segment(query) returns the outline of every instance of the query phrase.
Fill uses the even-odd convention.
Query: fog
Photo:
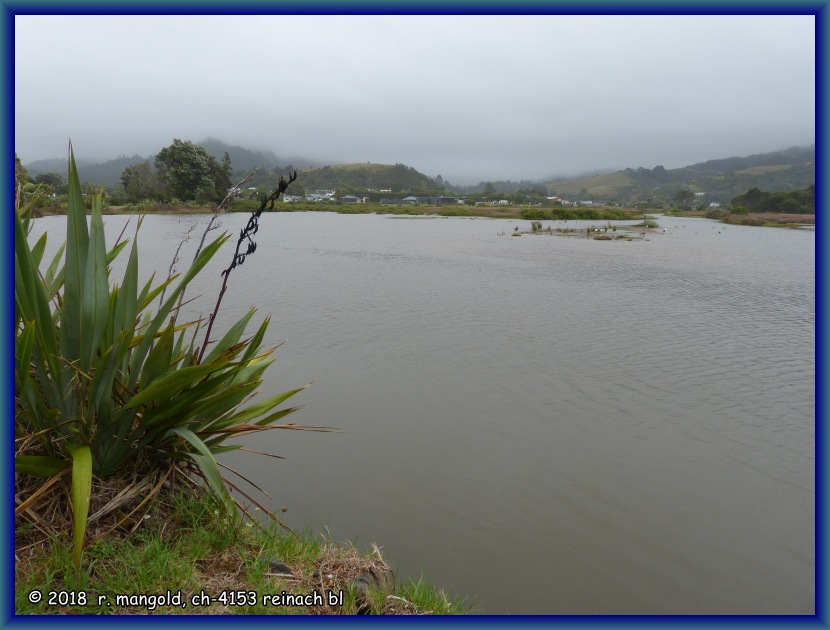
[[[602,169],[680,167],[704,160],[772,151],[815,142],[815,18],[811,16],[582,16],[564,15],[276,16],[69,16],[17,15],[14,19],[15,150],[23,162],[65,156],[70,137],[78,159],[105,160],[124,155],[153,155],[176,138],[198,142],[209,137],[247,148],[269,150],[283,158],[301,157],[325,163],[355,162],[402,163],[456,184],[503,179],[537,179]]]

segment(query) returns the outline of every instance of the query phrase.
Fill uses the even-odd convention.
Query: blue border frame
[[[817,119],[816,184],[817,206],[816,226],[817,248],[816,289],[816,538],[815,543],[816,591],[815,616],[606,616],[598,618],[577,616],[509,617],[482,616],[454,618],[336,618],[338,623],[406,623],[498,625],[503,624],[574,626],[706,626],[718,625],[745,627],[798,626],[827,627],[827,545],[824,534],[827,526],[826,464],[827,434],[822,421],[826,412],[824,393],[828,381],[825,370],[826,342],[823,329],[827,255],[823,252],[827,227],[821,212],[828,212],[826,133],[824,115],[827,110],[826,81],[828,45],[825,38],[830,29],[830,0],[796,0],[792,2],[771,2],[699,0],[667,3],[663,1],[587,0],[546,1],[521,0],[517,2],[460,0],[451,3],[438,0],[391,2],[387,0],[355,2],[348,0],[309,0],[305,2],[269,0],[214,1],[184,0],[169,2],[162,0],[128,1],[121,3],[61,0],[0,0],[0,45],[3,51],[2,84],[6,90],[0,139],[5,150],[0,157],[4,176],[1,186],[6,191],[14,189],[14,16],[20,14],[265,14],[445,14],[468,15],[488,13],[521,14],[749,14],[814,15],[816,19],[816,103]],[[0,626],[39,626],[44,617],[14,617],[14,482],[13,324],[13,214],[5,212],[0,233],[3,260],[0,288],[3,296],[0,344],[5,379],[0,379],[0,399],[5,403],[2,465],[0,497],[3,506],[0,553]],[[136,617],[119,617],[117,623],[191,624],[228,625],[232,622],[277,624],[276,618],[206,617]],[[49,623],[72,624],[113,624],[113,617],[86,617],[78,618],[49,617]],[[290,624],[331,623],[333,618],[296,618]]]
[[[823,625],[827,626],[827,546],[826,542],[827,520],[827,463],[824,456],[827,452],[827,437],[826,428],[823,421],[826,415],[826,403],[825,399],[826,383],[825,363],[827,347],[823,326],[826,315],[826,270],[827,258],[824,249],[827,233],[826,218],[817,211],[827,212],[828,195],[827,186],[828,177],[826,112],[828,107],[827,94],[827,61],[828,47],[825,37],[830,30],[830,11],[825,3],[816,14],[816,133],[817,141],[816,164],[816,239],[816,382],[815,462],[816,518],[815,560],[816,580],[816,617]]]

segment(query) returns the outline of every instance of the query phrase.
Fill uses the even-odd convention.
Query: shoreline
[[[532,217],[524,218],[522,212],[537,210],[540,208],[472,206],[397,206],[374,204],[352,204],[341,204],[323,207],[318,204],[292,204],[290,208],[266,211],[268,213],[309,212],[330,212],[338,214],[370,214],[404,216],[464,217],[535,221]],[[753,213],[745,215],[724,213],[718,217],[707,217],[704,212],[680,212],[656,208],[631,210],[599,206],[592,209],[598,212],[621,211],[632,216],[628,218],[542,219],[546,221],[635,221],[646,215],[661,215],[674,218],[709,218],[725,224],[759,227],[779,227],[805,229],[814,229],[816,222],[816,214]],[[102,214],[116,216],[137,214],[142,215],[167,214],[171,215],[214,214],[215,208],[203,206],[155,204],[149,207],[141,208],[130,206],[111,206],[103,208]],[[35,210],[35,218],[66,215],[66,208],[47,208]],[[222,213],[247,213],[249,209],[238,209]]]

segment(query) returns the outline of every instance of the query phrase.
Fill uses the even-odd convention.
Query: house
[[[414,204],[435,205],[458,204],[465,204],[464,200],[452,197],[427,197],[409,196],[402,199],[396,199],[382,198],[380,201],[381,204]]]
[[[352,195],[345,195],[337,199],[341,202],[346,203],[359,203],[363,202],[363,198]]]

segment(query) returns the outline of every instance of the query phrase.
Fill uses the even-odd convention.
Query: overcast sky
[[[402,163],[457,184],[503,179],[535,179],[599,169],[680,167],[703,160],[765,152],[815,142],[815,17],[800,16],[17,16],[15,20],[15,150],[23,162],[65,156],[69,137],[78,159],[107,160],[123,155],[153,155],[176,138],[198,142],[209,137],[255,149],[268,149],[282,157],[299,156],[328,163],[351,162]]]

